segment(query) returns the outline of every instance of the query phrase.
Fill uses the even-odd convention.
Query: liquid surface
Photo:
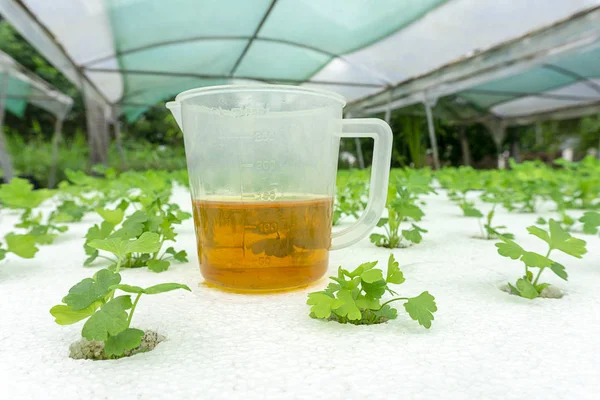
[[[328,266],[328,254],[331,241],[331,229],[333,201],[330,197],[317,199],[276,201],[268,202],[242,202],[215,200],[197,200],[193,202],[195,224],[201,273],[210,284],[232,289],[266,291],[297,287],[312,283],[324,275]]]

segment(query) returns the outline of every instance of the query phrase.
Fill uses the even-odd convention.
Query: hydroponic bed
[[[309,289],[274,295],[242,295],[225,293],[203,286],[196,259],[193,223],[188,219],[178,230],[178,246],[188,251],[190,263],[175,265],[159,275],[140,268],[123,272],[127,280],[143,286],[169,281],[189,284],[193,292],[176,291],[158,296],[146,296],[136,316],[136,327],[162,332],[169,338],[153,351],[117,360],[101,361],[73,360],[68,357],[68,346],[80,338],[81,323],[65,327],[57,326],[48,311],[75,282],[91,275],[96,269],[81,266],[85,257],[82,238],[90,225],[101,220],[91,213],[56,240],[55,245],[42,247],[34,259],[26,260],[11,256],[0,264],[0,327],[0,398],[63,399],[139,398],[242,399],[279,398],[326,399],[360,398],[463,399],[504,399],[596,399],[600,391],[600,311],[600,237],[577,235],[587,241],[588,254],[581,260],[558,253],[554,257],[568,267],[569,281],[565,282],[548,272],[543,279],[567,291],[564,299],[525,299],[499,291],[499,286],[522,275],[522,263],[498,256],[494,242],[473,238],[480,233],[475,219],[464,218],[441,190],[440,195],[428,195],[422,227],[429,230],[420,244],[393,251],[407,279],[400,290],[411,297],[427,289],[435,296],[438,308],[431,330],[423,329],[404,313],[388,323],[370,326],[341,325],[334,322],[325,323],[308,317],[307,293],[326,286],[325,279]],[[334,274],[339,264],[351,269],[364,261],[379,260],[383,268],[391,251],[373,246],[367,237],[352,247],[331,253],[329,273]],[[549,206],[534,214],[509,213],[498,207],[496,219],[515,233],[520,244],[536,251],[545,251],[544,243],[525,232],[538,216],[553,216]],[[177,187],[172,198],[185,210],[192,211],[187,190]],[[0,220],[0,232],[12,226],[17,218],[5,209]],[[491,206],[478,202],[483,212]]]

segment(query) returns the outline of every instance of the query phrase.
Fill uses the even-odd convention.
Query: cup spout
[[[178,125],[183,132],[182,119],[181,108],[181,104],[176,101],[166,102],[166,107],[171,111]]]

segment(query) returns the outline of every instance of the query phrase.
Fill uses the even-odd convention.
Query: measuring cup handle
[[[387,196],[388,183],[391,163],[392,145],[393,136],[390,126],[380,119],[369,118],[367,119],[354,119],[342,120],[342,130],[340,137],[366,137],[374,139],[374,145],[369,196],[368,202],[363,213],[353,225],[343,230],[332,233],[331,250],[337,250],[352,245],[367,235],[377,223],[385,207]]]

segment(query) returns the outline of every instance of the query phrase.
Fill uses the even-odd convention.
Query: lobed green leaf
[[[388,268],[387,272],[386,281],[388,283],[398,284],[402,284],[405,280],[402,272],[399,267],[399,263],[394,258],[393,254],[390,254],[388,261]]]
[[[127,328],[114,336],[110,335],[104,344],[104,350],[107,357],[117,356],[118,357],[123,355],[125,351],[132,350],[141,345],[144,334],[144,331],[133,328]]]
[[[126,329],[128,326],[127,320],[128,316],[126,311],[132,307],[132,304],[130,295],[123,295],[115,298],[107,303],[99,310],[94,313],[85,323],[82,330],[82,336],[89,340],[106,341],[109,336],[115,336]]]
[[[518,294],[522,297],[530,299],[538,298],[539,294],[535,287],[530,281],[526,279],[521,278],[516,281],[516,286],[518,290]]]
[[[121,223],[124,217],[124,209],[117,208],[114,210],[99,208],[95,210],[103,219],[103,220],[115,226]]]
[[[25,235],[10,233],[5,236],[6,247],[8,252],[11,252],[22,258],[33,258],[38,251],[39,250],[36,246],[36,238],[30,234]]]
[[[50,310],[50,314],[55,317],[55,322],[60,325],[70,325],[80,321],[90,316],[102,305],[102,301],[98,300],[91,304],[87,307],[83,309],[77,310],[73,310],[70,306],[63,304],[54,306]]]
[[[404,307],[412,319],[418,321],[418,323],[428,329],[431,327],[431,323],[434,319],[433,313],[437,311],[437,306],[435,302],[435,298],[426,291],[416,297],[408,299],[404,305]]]
[[[102,269],[97,272],[93,278],[86,278],[81,281],[72,287],[62,301],[75,311],[81,310],[86,308],[96,301],[105,297],[110,291],[110,287],[119,283],[121,278],[120,274],[111,271],[107,269]]]

